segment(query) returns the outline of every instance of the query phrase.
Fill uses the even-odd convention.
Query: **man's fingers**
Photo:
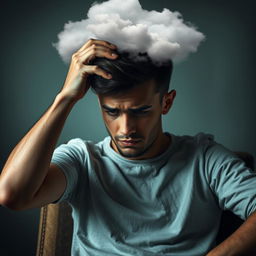
[[[104,46],[106,47],[114,50],[118,48],[113,44],[112,44],[109,42],[103,40],[91,39],[87,41],[78,51],[79,52],[83,51],[87,48],[93,45],[99,45]]]
[[[112,77],[112,75],[99,67],[95,65],[86,65],[81,69],[81,73],[86,76],[89,74],[96,74],[106,79],[111,79]]]
[[[72,57],[72,61],[75,66],[78,67],[79,71],[82,75],[86,77],[89,74],[95,74],[100,76],[106,79],[111,79],[112,75],[107,72],[99,67],[95,65],[89,65],[89,62],[96,57],[103,57],[111,59],[114,59],[118,57],[118,54],[115,52],[116,48],[115,46],[106,41],[91,39],[76,52]]]
[[[76,52],[72,56],[72,57],[69,69],[63,88],[62,92],[63,94],[73,98],[76,100],[82,99],[88,90],[90,85],[87,83],[87,79],[88,75],[93,74],[100,76],[106,79],[111,79],[112,75],[107,72],[99,67],[95,65],[89,65],[89,61],[94,58],[97,57],[116,58],[116,56],[111,54],[116,50],[116,47],[108,42],[100,40],[91,39],[87,42]]]
[[[96,57],[103,57],[113,59],[117,58],[118,56],[116,52],[108,48],[96,45],[93,45],[83,51],[79,52],[77,56],[79,58],[81,63],[87,64],[93,59]]]

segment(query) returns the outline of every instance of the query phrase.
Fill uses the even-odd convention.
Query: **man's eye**
[[[110,116],[117,116],[118,115],[118,111],[116,110],[111,111],[109,110],[104,111]]]

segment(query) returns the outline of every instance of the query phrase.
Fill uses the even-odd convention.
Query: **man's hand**
[[[62,90],[57,96],[53,103],[45,113],[16,146],[11,153],[5,165],[0,177],[0,204],[15,210],[27,209],[41,206],[52,202],[58,199],[64,192],[66,185],[66,179],[64,174],[58,167],[51,164],[51,160],[53,152],[65,122],[71,110],[77,101],[83,97],[89,88],[87,81],[88,74],[95,74],[108,79],[112,78],[105,71],[96,66],[89,65],[90,60],[96,57],[105,57],[111,59],[115,59],[118,55],[113,55],[116,47],[107,42],[98,40],[89,40],[73,55],[67,77]]]
[[[249,216],[247,220],[230,236],[220,244],[208,253],[206,256],[255,256],[256,254],[256,235],[255,237],[256,229],[256,212],[255,212]]]
[[[63,88],[60,94],[64,96],[72,99],[76,101],[84,97],[89,88],[87,81],[88,75],[92,74],[96,74],[106,79],[112,79],[111,74],[109,74],[105,71],[97,66],[93,65],[90,65],[90,61],[96,57],[103,57],[111,59],[116,59],[118,56],[115,51],[117,49],[115,45],[108,43],[110,42],[99,40],[91,39],[85,43],[77,52],[72,55],[71,63],[69,69]]]

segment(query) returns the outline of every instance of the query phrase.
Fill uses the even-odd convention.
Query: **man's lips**
[[[132,146],[137,144],[142,141],[140,140],[118,140],[122,145],[127,146]]]

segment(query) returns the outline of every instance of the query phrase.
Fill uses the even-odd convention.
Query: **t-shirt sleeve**
[[[85,155],[85,142],[80,139],[71,139],[67,144],[63,144],[56,148],[54,151],[51,162],[59,167],[63,172],[66,178],[67,184],[65,191],[59,199],[52,203],[59,203],[63,201],[71,201],[75,194],[77,189],[79,179],[83,170],[84,172],[86,158]]]
[[[245,165],[244,161],[243,161],[237,156],[232,152],[227,149],[221,145],[213,142],[212,144],[206,151],[205,163],[207,172],[207,176],[209,184],[213,192],[216,196],[220,207],[224,210],[230,210],[244,220],[250,216],[256,209],[256,173]]]

